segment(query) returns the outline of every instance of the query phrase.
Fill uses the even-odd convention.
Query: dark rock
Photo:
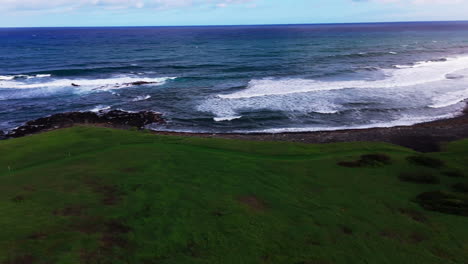
[[[37,133],[50,130],[55,129],[73,126],[75,124],[102,124],[108,126],[119,128],[126,128],[133,127],[142,128],[147,125],[155,123],[161,124],[165,122],[161,115],[161,114],[149,111],[135,112],[136,113],[117,110],[111,110],[113,111],[87,112],[73,112],[56,114],[51,116],[27,122],[26,124],[11,131],[6,137],[15,138]]]
[[[150,82],[142,81],[138,81],[136,82],[126,83],[123,85],[130,86],[138,86],[142,85],[153,84],[157,82]]]
[[[75,87],[79,87],[80,85],[74,83],[70,84]]]
[[[455,74],[446,74],[446,79],[463,79],[464,77],[463,75]]]

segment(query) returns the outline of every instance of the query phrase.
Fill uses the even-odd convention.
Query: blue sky
[[[0,27],[60,26],[148,26],[171,25],[219,25],[321,23],[372,22],[407,21],[468,20],[468,0],[0,0]]]

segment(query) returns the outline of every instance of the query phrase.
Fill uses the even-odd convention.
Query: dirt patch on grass
[[[449,170],[447,170],[443,172],[444,175],[452,178],[462,178],[466,177],[464,173],[459,170],[453,169]]]
[[[258,197],[251,195],[247,196],[245,196],[238,198],[238,201],[243,204],[245,205],[252,210],[255,211],[259,212],[267,210],[266,209],[266,204],[261,200]]]
[[[36,258],[31,255],[25,255],[21,256],[18,256],[11,259],[9,259],[3,262],[3,264],[31,264],[35,263]]]
[[[58,209],[53,211],[53,214],[59,216],[63,216],[67,217],[72,216],[76,217],[82,215],[86,209],[84,206],[80,205],[72,205],[74,206],[69,206],[62,209]]]
[[[380,231],[380,236],[381,236],[385,238],[395,240],[400,242],[402,241],[402,237],[401,236],[398,232],[391,230],[385,230],[381,232]]]
[[[424,241],[428,240],[427,236],[421,233],[417,232],[412,232],[406,241],[412,244],[418,244]]]
[[[21,195],[18,195],[12,198],[11,199],[12,202],[16,203],[20,203],[25,201],[26,200],[25,196]]]
[[[86,233],[101,233],[101,237],[99,241],[99,246],[92,250],[81,250],[80,257],[82,263],[96,264],[97,263],[114,263],[113,260],[120,259],[126,255],[131,248],[127,235],[132,229],[128,226],[117,220],[105,221],[99,219],[95,224],[95,229],[89,229],[87,224]],[[87,221],[89,225],[90,221]],[[116,249],[120,249],[117,252]]]
[[[123,248],[128,246],[128,240],[124,235],[130,232],[131,228],[124,224],[115,220],[108,222],[106,222],[104,232],[101,239],[102,247],[103,251],[108,251],[115,247]]]
[[[351,235],[353,234],[353,230],[349,227],[345,226],[341,226],[341,231],[344,233],[342,234]]]
[[[423,214],[420,212],[413,209],[406,209],[400,208],[398,211],[402,214],[407,216],[414,220],[415,221],[419,222],[424,223],[428,222],[428,218]]]
[[[136,168],[125,168],[121,169],[122,172],[127,173],[136,173],[141,171],[140,169]]]
[[[456,183],[458,184],[454,184],[452,187],[456,192],[463,193],[468,193],[468,184],[466,183]]]
[[[102,196],[101,201],[104,205],[107,205],[112,206],[118,204],[122,199],[125,193],[117,188],[117,186],[105,183],[97,179],[86,179],[85,182],[93,191],[94,192]]]
[[[33,240],[42,240],[47,238],[49,236],[45,233],[39,232],[40,233],[35,233],[27,237],[28,239]]]
[[[442,161],[438,159],[430,157],[424,156],[409,156],[411,157],[407,157],[407,161],[412,164],[415,165],[427,167],[432,168],[441,168],[445,166],[445,163]]]
[[[23,191],[24,190],[28,192],[35,192],[36,190],[36,188],[35,187],[30,185],[27,185],[23,187]]]
[[[331,264],[333,263],[328,261],[322,260],[308,260],[310,261],[305,261],[297,262],[294,264]]]
[[[427,192],[423,193],[416,197],[415,201],[421,206],[427,210],[440,212],[442,213],[458,215],[464,216],[468,216],[468,196],[456,193],[452,193],[439,191],[435,191],[433,192]]]
[[[449,260],[453,260],[453,259],[452,255],[445,250],[439,247],[435,247],[430,250],[432,254],[440,258]]]
[[[339,162],[338,165],[340,166],[352,168],[369,167],[378,167],[386,165],[391,164],[391,158],[388,156],[384,154],[368,154],[360,157],[360,159],[355,161],[347,161]]]
[[[408,172],[402,173],[399,177],[400,180],[406,182],[416,183],[423,184],[439,184],[440,182],[439,178],[431,173],[429,172],[420,171],[418,172]]]
[[[71,225],[72,229],[85,234],[95,234],[103,231],[103,225],[104,221],[103,218],[99,217],[78,217]]]

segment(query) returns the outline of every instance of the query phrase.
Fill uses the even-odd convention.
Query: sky
[[[78,26],[142,26],[199,25],[293,24],[324,23],[382,22],[403,21],[431,21],[468,20],[468,0],[0,0],[0,27],[55,27]]]

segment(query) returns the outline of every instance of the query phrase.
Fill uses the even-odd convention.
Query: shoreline
[[[150,131],[154,134],[161,135],[186,136],[209,138],[217,138],[262,141],[278,141],[315,144],[352,142],[384,142],[402,146],[421,152],[437,152],[441,150],[441,143],[453,141],[468,138],[468,105],[460,115],[455,117],[416,124],[408,126],[382,127],[358,129],[348,129],[329,131],[299,132],[267,133],[251,133],[247,134],[237,133],[194,133],[186,132]]]
[[[355,129],[347,129],[328,131],[270,133],[202,133],[162,131],[150,130],[152,134],[159,135],[183,136],[190,137],[234,139],[241,140],[290,142],[312,144],[341,143],[348,142],[383,142],[403,146],[421,152],[436,152],[441,151],[441,143],[468,138],[468,103],[460,115],[455,117],[406,126],[382,127]],[[79,125],[113,128],[118,129],[130,129],[134,126],[144,130],[145,125],[155,122],[161,124],[165,122],[161,114],[145,111],[134,113],[117,110],[112,111],[94,113],[90,112],[73,112],[54,115],[27,122],[24,126],[19,127],[7,133],[0,132],[0,139],[16,138]]]

